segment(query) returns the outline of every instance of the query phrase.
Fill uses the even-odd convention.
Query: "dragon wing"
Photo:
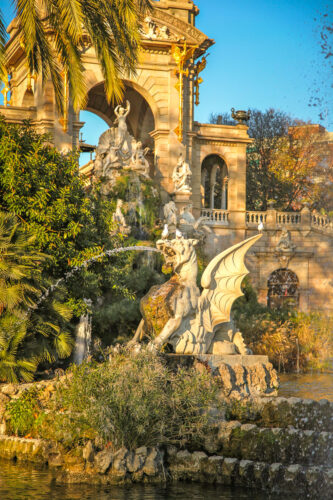
[[[205,270],[202,276],[201,283],[203,290],[200,299],[200,310],[202,315],[203,325],[206,331],[213,332],[215,328],[222,323],[230,321],[230,312],[234,301],[243,294],[241,290],[241,284],[244,278],[249,272],[245,265],[244,260],[246,254],[252,245],[261,238],[262,234],[258,234],[235,245],[216,256],[210,263]]]

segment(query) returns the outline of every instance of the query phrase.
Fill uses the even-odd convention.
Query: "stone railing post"
[[[310,229],[311,227],[311,212],[308,204],[306,203],[305,203],[301,211],[301,225],[303,229]]]
[[[275,208],[275,202],[272,201],[268,203],[268,208],[266,214],[267,212],[266,221],[266,227],[272,229],[276,227],[276,216],[277,212]]]

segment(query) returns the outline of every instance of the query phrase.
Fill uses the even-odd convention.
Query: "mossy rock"
[[[147,332],[154,337],[158,336],[160,334],[168,320],[174,316],[174,312],[173,305],[177,297],[183,290],[184,286],[180,284],[178,277],[175,275],[168,281],[162,285],[153,286],[148,293],[141,301],[140,306],[141,314],[144,319]]]

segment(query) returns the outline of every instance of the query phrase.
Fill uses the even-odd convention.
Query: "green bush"
[[[244,280],[243,291],[245,295],[235,302],[232,312],[233,317],[237,327],[243,334],[245,341],[255,354],[267,354],[270,360],[278,371],[291,372],[312,370],[321,371],[331,369],[331,359],[333,355],[333,318],[322,313],[302,313],[290,308],[270,309],[258,303],[256,294],[248,280]]]
[[[71,448],[75,443],[81,443],[88,439],[96,438],[116,449],[124,446],[130,449],[139,447],[170,443],[201,442],[208,422],[208,410],[215,401],[217,388],[210,374],[206,373],[202,374],[193,369],[187,370],[183,369],[173,372],[167,367],[162,357],[145,350],[135,354],[125,350],[119,353],[111,355],[110,361],[99,364],[85,364],[73,368],[65,383],[59,384],[56,395],[55,406],[50,410],[49,423],[44,427],[45,436],[52,437]]]
[[[35,387],[21,393],[20,398],[13,399],[7,404],[6,409],[8,420],[9,431],[18,436],[26,436],[31,434],[36,426],[40,412],[40,407],[38,399],[39,392]]]

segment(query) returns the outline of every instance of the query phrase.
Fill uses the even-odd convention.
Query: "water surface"
[[[326,373],[326,374],[279,374],[281,385],[279,392],[279,397],[296,397],[316,400],[325,399],[333,402],[333,374]]]
[[[56,484],[51,472],[47,470],[39,470],[30,466],[6,461],[0,461],[0,500],[7,500],[193,500],[247,500],[286,499],[286,496],[270,496],[266,493],[258,492],[252,490],[236,489],[221,486],[180,483],[167,487],[145,485],[135,485],[128,487],[99,487],[88,485],[64,485]]]

